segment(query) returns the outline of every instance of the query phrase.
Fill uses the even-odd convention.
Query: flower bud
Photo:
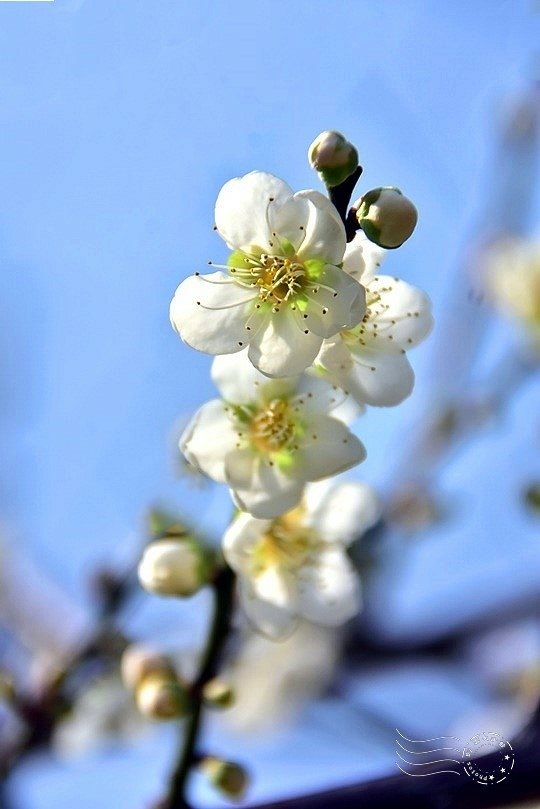
[[[137,706],[140,712],[148,718],[158,720],[165,720],[183,718],[190,712],[192,705],[190,696],[185,686],[179,680],[160,674],[150,674],[143,679],[136,688],[135,695]]]
[[[205,702],[209,707],[220,708],[229,708],[234,702],[234,691],[229,683],[219,678],[214,678],[205,684],[203,691],[203,697]]]
[[[316,170],[327,187],[335,187],[345,181],[358,167],[358,154],[356,148],[339,133],[334,131],[325,131],[314,140],[308,151],[308,158],[311,166]]]
[[[140,583],[148,591],[159,595],[185,597],[192,595],[208,582],[211,571],[211,567],[208,553],[191,536],[175,538],[166,538],[152,542],[146,547],[138,569]]]
[[[413,234],[417,221],[417,210],[411,201],[398,189],[394,187],[380,187],[368,192],[354,204],[357,221],[369,240],[386,249],[391,249],[399,247]]]
[[[246,771],[238,764],[214,757],[205,757],[200,764],[200,768],[215,788],[223,795],[229,798],[242,798],[248,786],[248,777]]]
[[[131,690],[135,690],[145,677],[151,675],[160,675],[166,678],[174,679],[175,675],[174,667],[168,658],[151,647],[141,644],[133,644],[126,649],[122,657],[121,664],[121,671],[122,679],[126,687]]]

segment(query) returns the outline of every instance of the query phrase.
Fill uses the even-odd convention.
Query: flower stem
[[[362,173],[362,167],[358,166],[356,170],[341,184],[327,189],[331,201],[339,213],[346,228],[347,237],[347,241],[351,241],[358,227],[355,217],[352,218],[348,217],[347,209],[354,189]]]
[[[188,809],[189,805],[185,796],[186,785],[191,769],[198,760],[197,743],[202,721],[203,707],[203,686],[216,675],[220,664],[223,650],[229,633],[234,603],[235,575],[226,564],[218,573],[213,583],[214,596],[213,615],[209,636],[199,672],[193,687],[194,706],[193,711],[187,721],[187,726],[182,725],[182,734],[183,738],[177,762],[170,780],[168,796],[160,806],[160,809]]]

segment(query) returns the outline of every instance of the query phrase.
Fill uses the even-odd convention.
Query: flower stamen
[[[291,444],[295,434],[295,424],[287,402],[280,399],[275,399],[254,415],[250,425],[250,434],[253,445],[259,450],[265,453],[274,453],[286,448]]]

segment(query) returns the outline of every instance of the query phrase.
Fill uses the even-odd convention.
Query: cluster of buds
[[[134,693],[137,706],[140,712],[149,719],[158,720],[167,720],[183,718],[191,712],[192,704],[189,688],[178,675],[172,662],[169,658],[151,647],[137,644],[129,647],[124,653],[121,666],[122,678],[126,687]]]
[[[178,720],[188,717],[194,709],[195,704],[192,686],[180,677],[171,659],[152,647],[141,644],[133,644],[124,651],[121,664],[121,671],[124,684],[134,695],[137,707],[141,714],[147,718],[156,721]],[[200,759],[198,766],[214,787],[226,797],[234,799],[242,796],[247,786],[247,775],[244,769],[239,765],[214,756],[205,756]],[[227,681],[215,677],[202,686],[201,694],[204,704],[208,707],[220,710],[230,707],[234,702],[234,694],[231,686]]]
[[[401,246],[413,234],[417,221],[417,211],[413,203],[396,187],[388,186],[373,189],[367,192],[353,204],[347,221],[353,231],[361,229],[370,241],[385,249],[394,249]],[[314,140],[308,151],[308,157],[310,164],[317,172],[328,189],[335,189],[359,171],[358,154],[356,149],[341,133],[334,131],[325,131]]]

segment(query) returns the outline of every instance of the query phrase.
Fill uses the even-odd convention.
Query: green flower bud
[[[234,693],[231,684],[217,677],[204,684],[203,693],[204,702],[210,707],[219,708],[229,708],[234,702]]]
[[[308,151],[308,158],[311,166],[316,170],[327,187],[334,187],[339,185],[347,179],[358,167],[358,154],[356,148],[339,133],[334,131],[325,131],[314,140]]]
[[[141,681],[135,691],[135,696],[138,709],[145,717],[156,720],[169,720],[182,718],[190,713],[192,706],[191,698],[187,689],[180,681],[174,678],[160,674],[150,674]]]
[[[226,797],[231,798],[242,798],[248,786],[248,777],[246,771],[238,764],[214,757],[205,757],[201,762],[199,766],[202,771],[217,790]]]
[[[159,595],[183,597],[191,596],[208,583],[212,570],[212,562],[209,553],[192,536],[166,538],[154,541],[146,547],[138,569],[140,583],[148,591]]]
[[[414,205],[397,187],[379,187],[368,192],[353,205],[358,223],[370,241],[386,249],[392,249],[401,246],[412,234],[416,226],[418,215]]]

